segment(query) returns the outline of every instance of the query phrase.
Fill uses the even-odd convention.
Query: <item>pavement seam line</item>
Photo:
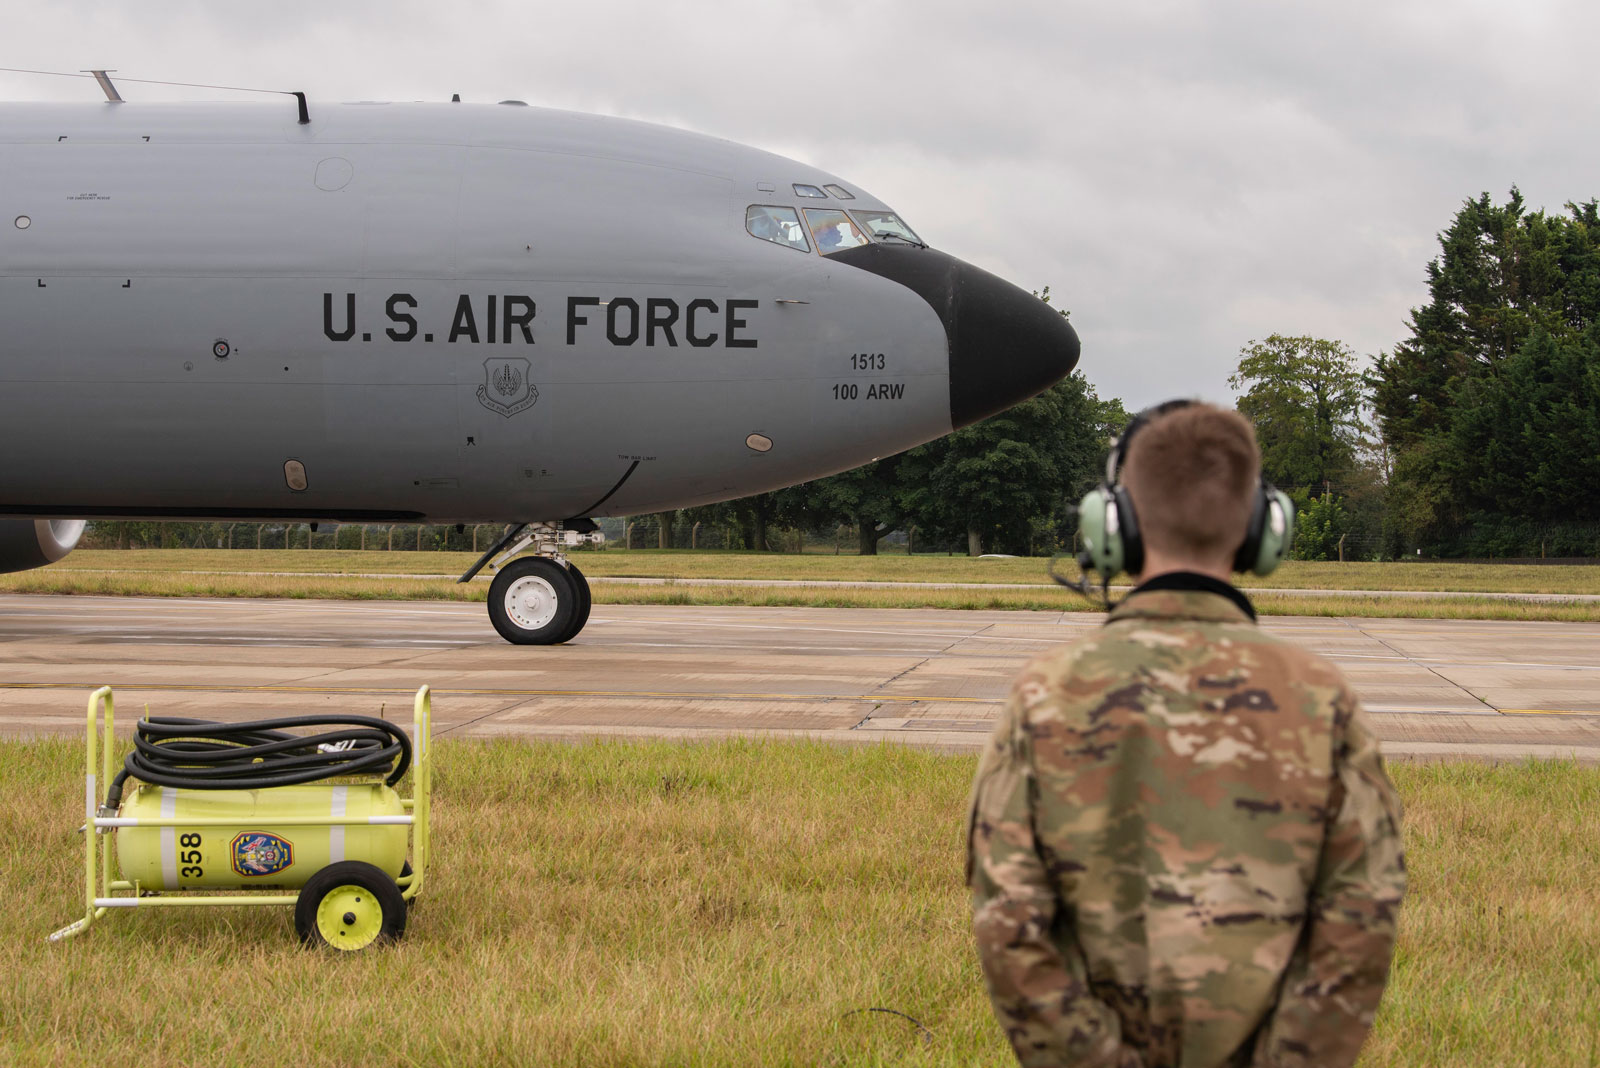
[[[472,719],[452,725],[436,733],[434,737],[441,737],[453,731],[463,728],[472,726],[526,703],[526,700],[514,700],[501,707],[492,710]]]
[[[874,705],[862,719],[847,729],[852,731],[857,730],[867,724],[872,720],[879,709],[884,706],[880,703]]]
[[[942,657],[969,638],[981,636],[984,631],[994,628],[992,622],[971,635],[959,637],[937,652],[925,657],[918,662],[897,673],[879,686],[884,689],[894,682],[932,661],[937,657]],[[874,706],[865,718],[849,729],[856,730],[871,720],[878,709],[882,707],[881,703]]]
[[[292,680],[299,685],[314,684],[315,680],[340,674],[349,671],[348,667],[330,667]],[[396,650],[396,656],[379,659],[370,668],[393,666],[397,662],[411,657],[401,654],[410,653],[414,656],[414,651]]]
[[[1422,668],[1497,714],[1501,711],[1487,701],[1464,686],[1425,663],[1406,654],[1378,635],[1370,633],[1363,627],[1355,623],[1354,618],[1344,616],[1344,622],[1358,633],[1376,642],[1411,663]]]

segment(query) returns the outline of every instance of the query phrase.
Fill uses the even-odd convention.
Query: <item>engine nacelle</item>
[[[65,557],[77,544],[85,529],[85,520],[0,520],[0,573],[23,571],[48,565]]]

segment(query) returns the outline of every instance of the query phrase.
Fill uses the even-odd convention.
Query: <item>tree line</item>
[[[1386,519],[1396,540],[1416,544],[1441,555],[1534,555],[1542,547],[1552,555],[1600,555],[1600,313],[1600,213],[1594,200],[1567,204],[1561,215],[1529,210],[1515,187],[1504,204],[1494,204],[1486,193],[1464,204],[1440,239],[1441,254],[1428,265],[1429,302],[1411,313],[1409,337],[1378,359],[1368,381],[1382,444],[1389,457]]]
[[[1486,193],[1465,202],[1438,238],[1440,252],[1426,267],[1429,301],[1410,312],[1405,338],[1367,364],[1339,341],[1276,335],[1246,346],[1230,384],[1241,393],[1238,406],[1256,425],[1267,476],[1296,494],[1302,507],[1298,556],[1329,558],[1336,538],[1350,538],[1364,557],[1589,558],[1600,552],[1600,300],[1600,215],[1595,201],[1566,204],[1563,213],[1531,212],[1515,187],[1501,205]]]
[[[124,520],[99,520],[90,522],[79,546],[97,549],[281,549],[431,551],[473,551],[491,546],[505,529],[501,524],[452,525],[311,523],[301,522],[195,522]]]
[[[1465,202],[1438,239],[1441,251],[1427,266],[1428,302],[1410,313],[1405,338],[1368,361],[1338,340],[1276,333],[1243,345],[1228,383],[1258,433],[1265,476],[1296,499],[1301,525],[1294,555],[1311,559],[1388,559],[1405,557],[1600,557],[1600,209],[1594,200],[1566,205],[1563,213],[1530,211],[1514,187],[1503,205],[1484,194]],[[1073,548],[1076,526],[1072,505],[1102,477],[1110,442],[1130,417],[1120,398],[1103,398],[1079,371],[1037,397],[943,438],[843,473],[770,493],[632,520],[608,535],[632,545],[790,550],[853,531],[857,553],[871,556],[889,535],[909,551],[1044,554]],[[470,548],[485,528],[409,527],[398,548]],[[96,523],[90,541],[150,544],[179,524]],[[201,544],[247,546],[263,535],[253,524],[189,524],[205,531]],[[281,524],[267,528],[272,546],[325,544]],[[329,533],[327,547],[368,547],[370,527]],[[378,527],[380,540],[394,541],[394,530]]]

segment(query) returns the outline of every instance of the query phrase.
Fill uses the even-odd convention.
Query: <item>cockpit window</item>
[[[855,199],[854,195],[844,188],[836,184],[828,184],[824,188],[836,198],[846,200],[851,200]]]
[[[833,209],[809,209],[804,209],[806,221],[815,237],[819,252],[826,255],[868,243],[868,238],[851,220],[844,211]]]
[[[751,205],[747,209],[746,228],[752,236],[809,253],[810,247],[795,208],[780,206]]]
[[[826,199],[828,195],[822,189],[814,185],[795,183],[792,188],[797,196],[809,198]]]
[[[921,245],[926,245],[894,212],[857,209],[851,213],[857,222],[879,240],[901,240]]]

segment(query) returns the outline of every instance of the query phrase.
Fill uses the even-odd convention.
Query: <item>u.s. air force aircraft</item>
[[[570,640],[588,619],[588,585],[565,551],[598,537],[593,517],[662,511],[749,495],[847,469],[940,436],[1034,395],[1072,371],[1080,345],[1068,322],[1026,291],[924,244],[892,208],[846,178],[733,142],[638,122],[514,105],[353,104],[307,108],[302,104],[11,104],[0,109],[0,516],[0,572],[43,566],[74,548],[86,517],[509,524],[505,535],[462,579],[497,563],[488,609],[497,631],[512,643],[547,644]]]

